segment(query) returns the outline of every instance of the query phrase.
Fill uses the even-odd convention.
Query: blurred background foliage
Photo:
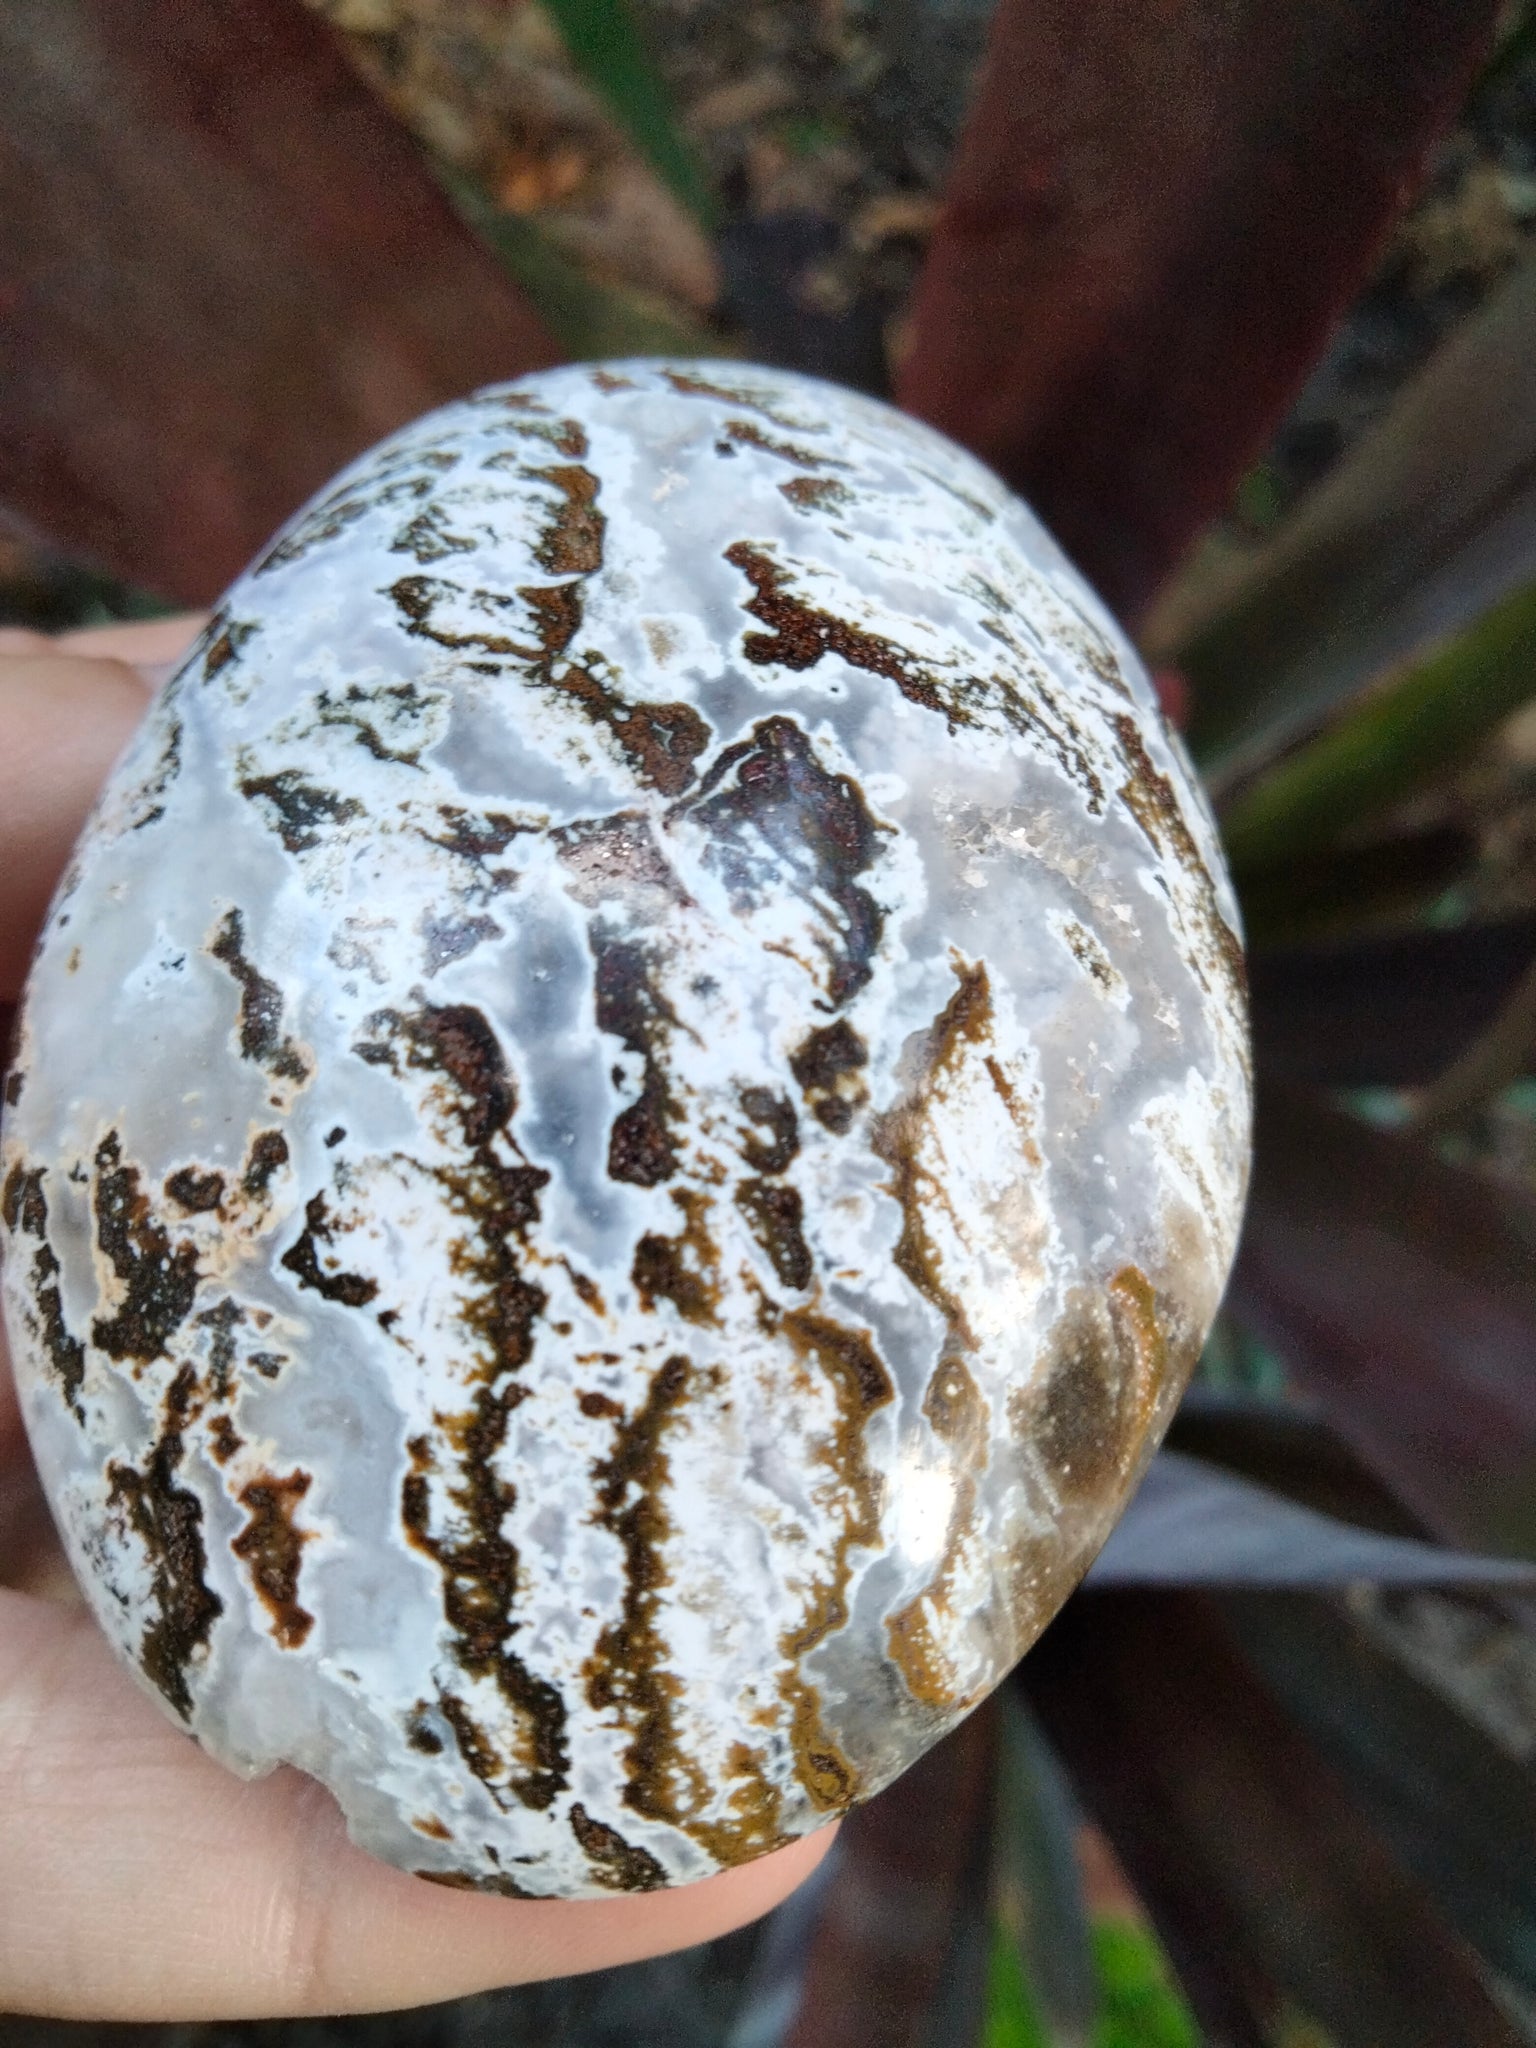
[[[0,621],[55,629],[208,601],[291,508],[359,447],[441,397],[563,357],[695,352],[779,362],[898,399],[967,441],[1029,495],[1140,638],[1216,802],[1249,932],[1260,1106],[1250,1218],[1229,1299],[1166,1451],[1099,1566],[1004,1692],[848,1827],[818,1878],[757,1930],[632,1969],[373,2020],[140,2028],[3,2020],[5,2042],[534,2044],[584,2048],[1446,2048],[1536,2040],[1536,485],[1536,6],[1516,0],[1190,0],[1148,11],[1096,0],[121,0],[8,0],[0,38]]]

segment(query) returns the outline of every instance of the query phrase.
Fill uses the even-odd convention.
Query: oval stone
[[[580,1896],[691,1881],[786,1842],[882,1788],[997,1684],[1081,1576],[1135,1484],[1198,1352],[1230,1262],[1245,1180],[1249,1109],[1242,960],[1211,821],[1132,649],[1026,508],[970,457],[890,408],[799,377],[726,364],[629,363],[552,372],[448,406],[359,460],[238,581],[112,778],[51,913],[26,998],[0,1159],[7,1320],[29,1431],[64,1539],[103,1629],[168,1710],[236,1771],[294,1763],[333,1790],[359,1843],[412,1871],[521,1896]]]

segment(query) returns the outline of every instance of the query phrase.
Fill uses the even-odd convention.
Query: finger
[[[28,1448],[6,1354],[4,1331],[0,1328],[0,1585],[75,1607],[84,1604],[61,1547]]]
[[[137,672],[123,661],[46,653],[17,655],[0,661],[0,1001],[13,1000],[19,991],[38,928],[77,835],[105,777],[144,713],[146,688]]]
[[[831,1829],[724,1875],[674,1891],[580,1903],[508,1901],[446,1890],[380,1864],[350,1845],[333,1802],[313,1781],[290,1769],[249,1785],[224,1772],[167,1722],[120,1671],[92,1622],[11,1594],[0,1594],[0,2009],[80,2017],[175,2020],[399,2009],[516,1982],[609,1966],[713,1938],[770,1909],[812,1870],[830,1843]]]
[[[50,644],[59,650],[115,658],[152,669],[180,661],[206,623],[206,614],[184,614],[169,618],[80,629],[61,634]]]

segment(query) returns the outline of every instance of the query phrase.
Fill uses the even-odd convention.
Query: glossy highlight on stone
[[[28,1425],[61,1530],[103,1629],[172,1715],[239,1772],[291,1761],[331,1787],[363,1846],[422,1875],[520,1896],[586,1896],[695,1880],[804,1833],[888,1783],[1004,1676],[1086,1568],[1151,1454],[1213,1315],[1233,1249],[1246,1172],[1249,1104],[1241,951],[1209,816],[1129,645],[1026,509],[969,456],[891,409],[804,378],[730,364],[629,363],[555,371],[448,406],[360,459],[236,584],[111,780],[53,909],[27,993],[0,1154],[6,1314]]]

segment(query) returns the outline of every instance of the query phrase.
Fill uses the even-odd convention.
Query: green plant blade
[[[988,1971],[986,2021],[978,2048],[1057,2048],[1057,2044],[1044,2030],[1021,1963],[1016,1943],[1000,1924],[993,1927]]]
[[[1192,2017],[1170,1978],[1157,1943],[1140,1927],[1129,1922],[1105,1919],[1093,1927],[1093,1948],[1104,1991],[1105,2013],[1094,2038],[1094,2048],[1200,2048],[1200,2039]]]
[[[1243,791],[1224,809],[1221,829],[1236,877],[1273,870],[1339,837],[1347,828],[1370,818],[1454,764],[1536,692],[1536,583],[1501,601],[1474,626],[1442,646]]]
[[[688,207],[706,231],[714,231],[718,211],[702,172],[676,125],[669,96],[624,0],[544,0],[547,12],[556,23],[574,61],[603,94],[626,131],[680,201]]]

